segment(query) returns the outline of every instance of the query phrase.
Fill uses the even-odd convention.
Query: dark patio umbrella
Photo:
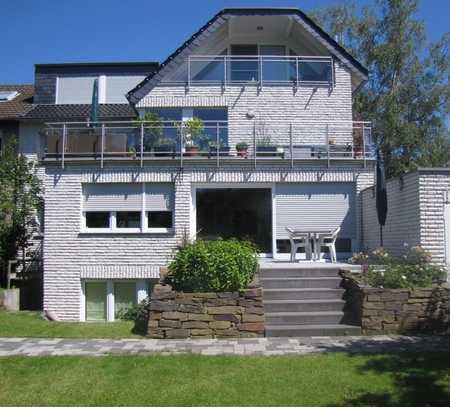
[[[99,101],[98,96],[98,80],[96,79],[94,80],[92,98],[89,119],[92,127],[95,127],[98,120]]]
[[[387,195],[385,177],[384,162],[382,154],[378,148],[377,153],[376,182],[376,205],[378,220],[380,227],[380,244],[383,248],[383,227],[386,221],[388,210]]]

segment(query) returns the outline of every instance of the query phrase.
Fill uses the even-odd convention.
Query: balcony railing
[[[367,122],[351,122],[347,124],[313,124],[309,125],[283,122],[266,124],[256,122],[245,127],[239,126],[230,126],[224,121],[204,122],[201,129],[193,130],[187,122],[164,121],[157,124],[144,122],[103,122],[86,124],[86,122],[48,123],[45,131],[46,145],[44,160],[59,161],[64,167],[66,161],[77,161],[93,160],[98,161],[103,168],[104,162],[122,160],[137,160],[142,167],[146,161],[168,160],[175,161],[182,167],[186,161],[203,160],[211,160],[218,165],[235,160],[244,160],[253,162],[255,166],[268,160],[289,161],[292,167],[306,160],[319,160],[326,161],[328,165],[334,160],[362,160],[365,164],[366,160],[375,158],[372,142],[371,124]]]
[[[188,86],[198,84],[226,85],[231,84],[243,84],[254,83],[261,87],[265,85],[290,83],[296,86],[306,85],[325,86],[334,86],[334,65],[332,57],[322,56],[267,56],[263,55],[257,56],[215,55],[192,55],[187,58],[187,80]]]

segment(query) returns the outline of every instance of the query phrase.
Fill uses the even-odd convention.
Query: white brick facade
[[[411,246],[420,245],[431,254],[436,263],[445,263],[445,250],[446,242],[444,216],[444,208],[450,189],[450,171],[446,169],[419,169],[418,171],[407,174],[401,178],[392,179],[387,182],[388,206],[388,215],[384,232],[384,245],[386,249],[396,255],[402,254],[405,249],[404,242]],[[371,188],[362,192],[363,212],[363,247],[371,250],[379,246],[379,230],[375,205],[375,196]]]
[[[258,168],[231,166],[225,169],[216,169],[212,167],[185,167],[183,171],[175,167],[116,168],[106,168],[102,170],[97,167],[69,166],[64,169],[56,165],[46,167],[46,179],[45,238],[44,249],[44,308],[55,311],[60,318],[67,320],[78,320],[80,316],[81,286],[81,278],[124,279],[152,278],[158,266],[166,264],[185,232],[189,232],[191,217],[191,189],[193,184],[208,183],[263,184],[285,182],[354,182],[357,193],[362,190],[373,183],[373,168],[302,168],[292,169],[287,166],[266,166]],[[143,234],[81,234],[81,216],[82,186],[83,182],[174,182],[175,188],[174,233],[161,235]],[[357,214],[358,240],[361,234],[361,208],[357,194]]]

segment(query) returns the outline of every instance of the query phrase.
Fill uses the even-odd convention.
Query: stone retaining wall
[[[376,334],[437,333],[450,333],[450,285],[437,286],[432,288],[394,289],[372,288],[359,286],[354,280],[346,279],[345,283],[347,288],[347,310],[353,322],[361,325],[363,334],[371,335]]]
[[[150,302],[150,310],[148,326],[148,336],[152,338],[178,338],[201,337],[205,338],[222,337],[264,337],[264,313],[261,288],[252,288],[239,292],[209,293],[186,293],[173,291],[170,286],[157,284],[153,289]]]

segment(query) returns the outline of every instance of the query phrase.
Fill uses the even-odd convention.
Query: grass
[[[12,312],[0,311],[0,337],[50,337],[73,338],[136,338],[143,337],[136,330],[132,321],[119,321],[112,323],[87,323],[65,322],[50,322],[41,318],[39,312],[26,311]]]
[[[450,354],[415,354],[411,353],[364,355],[353,355],[342,353],[317,355],[266,357],[206,357],[190,355],[172,356],[113,356],[92,358],[88,357],[50,357],[28,358],[20,357],[0,358],[0,406],[7,406],[164,406],[168,407],[183,406],[284,406],[342,407],[359,406],[388,407],[450,406]]]

